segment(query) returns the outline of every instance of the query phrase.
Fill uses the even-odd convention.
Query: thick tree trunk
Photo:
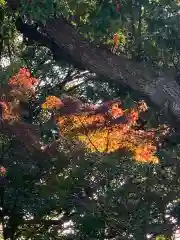
[[[75,65],[90,70],[108,81],[114,81],[121,86],[126,86],[137,92],[142,96],[146,97],[165,114],[166,117],[172,125],[178,128],[180,121],[180,86],[175,81],[169,72],[160,74],[157,73],[143,64],[137,63],[129,60],[124,56],[118,56],[96,46],[91,43],[78,33],[76,29],[72,26],[63,18],[60,17],[47,22],[43,28],[44,32],[50,37],[43,35],[36,30],[24,24],[18,27],[21,32],[31,39],[33,39],[43,45],[50,48],[53,52],[56,51],[56,55],[61,58],[65,56]]]
[[[115,81],[121,85],[126,85],[132,89],[149,98],[149,100],[159,108],[164,110],[166,117],[175,125],[180,122],[180,87],[175,81],[172,76],[168,76],[168,73],[162,73],[161,75],[157,75],[152,69],[150,69],[142,64],[139,64],[129,60],[126,57],[113,55],[112,53],[101,49],[95,46],[91,43],[86,40],[69,24],[62,18],[59,18],[49,21],[44,28],[45,31],[49,36],[58,46],[61,49],[69,55],[72,59],[76,63],[83,66],[89,70],[111,81]]]

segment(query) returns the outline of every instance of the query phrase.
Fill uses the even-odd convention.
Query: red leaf
[[[120,12],[121,9],[120,4],[117,4],[116,7],[116,12]]]

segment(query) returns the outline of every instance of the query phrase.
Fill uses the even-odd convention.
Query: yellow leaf
[[[5,6],[6,3],[5,0],[0,0],[0,4],[1,6]]]

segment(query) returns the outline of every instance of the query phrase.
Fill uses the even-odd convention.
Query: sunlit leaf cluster
[[[22,89],[31,90],[33,89],[35,85],[37,85],[39,81],[36,78],[32,77],[32,76],[29,70],[25,68],[21,68],[17,74],[9,79],[8,84],[10,86],[14,88],[18,88]]]
[[[69,136],[81,141],[89,151],[94,152],[109,153],[114,152],[121,149],[125,149],[132,153],[134,159],[139,162],[145,162],[158,163],[159,159],[155,156],[156,152],[156,147],[158,139],[158,135],[161,135],[167,133],[167,126],[164,126],[158,129],[138,130],[134,128],[138,120],[141,113],[147,110],[147,106],[144,101],[139,101],[134,108],[130,109],[123,109],[119,103],[110,103],[107,108],[103,108],[103,106],[98,106],[92,111],[86,111],[73,114],[64,115],[62,116],[57,114],[55,117],[55,120],[59,127],[60,134],[64,136]],[[58,104],[58,101],[56,101],[55,108],[59,107],[60,110],[63,111],[63,103],[60,107]],[[50,98],[42,104],[45,106],[49,102]],[[54,104],[52,96],[52,104],[49,109],[51,109]]]
[[[21,68],[17,74],[11,77],[8,81],[8,85],[6,89],[2,90],[0,105],[2,109],[2,119],[5,120],[13,122],[22,120],[21,119],[20,112],[20,102],[28,102],[31,98],[35,96],[35,87],[38,83],[39,82],[36,78],[32,77],[32,76],[28,69],[24,68]]]
[[[49,96],[45,99],[47,100],[41,105],[42,109],[57,109],[63,106],[63,105],[62,101],[58,98],[54,96]]]

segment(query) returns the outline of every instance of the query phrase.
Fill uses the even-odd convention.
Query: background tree
[[[64,52],[53,38],[47,38],[47,29],[40,20],[49,21],[46,16],[50,17],[54,15],[54,6],[56,15],[63,14],[64,18],[73,24],[76,34],[80,33],[96,45],[100,45],[99,50],[106,49],[110,52],[113,41],[113,35],[116,31],[120,35],[119,52],[136,61],[141,61],[156,68],[158,73],[161,68],[171,68],[172,72],[178,71],[179,48],[178,37],[179,22],[178,18],[179,4],[174,1],[124,1],[118,3],[110,1],[58,1],[55,7],[50,0],[44,3],[32,1],[21,6],[15,1],[12,13],[12,2],[8,1],[8,6],[2,3],[1,14],[1,82],[2,86],[1,101],[7,98],[12,102],[12,95],[5,91],[9,78],[17,73],[20,67],[28,67],[31,71],[41,82],[36,100],[31,102],[21,101],[23,123],[29,124],[24,128],[22,124],[2,121],[1,128],[1,165],[6,168],[6,176],[1,176],[1,218],[4,239],[70,239],[146,239],[148,234],[152,239],[161,235],[165,238],[171,237],[179,222],[179,155],[178,134],[172,143],[170,135],[166,141],[166,149],[163,145],[156,154],[161,161],[158,165],[138,163],[132,160],[132,156],[126,152],[118,150],[112,153],[92,153],[82,146],[61,137],[57,133],[57,127],[48,112],[42,112],[41,107],[47,96],[54,95],[63,99],[70,95],[77,98],[86,103],[94,104],[120,98],[125,110],[134,107],[134,100],[140,100],[139,95],[125,86],[119,85],[119,81],[109,81],[105,78],[106,56],[111,56],[125,66],[121,60],[126,58],[113,55],[99,55],[105,67],[101,68],[96,65],[96,75],[88,71],[87,59],[82,63],[77,61],[77,51],[75,56],[67,54],[67,46]],[[162,123],[166,122],[162,116],[163,110],[157,112],[151,107],[147,113],[143,113],[136,128],[147,131],[152,128],[156,128]],[[38,149],[37,134],[45,144],[48,144],[45,154]],[[63,46],[66,37],[66,43],[71,43],[73,38],[65,36],[61,38]],[[151,74],[145,70],[140,71],[152,81]],[[64,19],[61,23],[66,27],[58,30],[64,32],[68,25]],[[106,77],[114,77],[117,73],[112,73],[112,69],[108,69],[109,73]],[[52,143],[56,140],[60,148],[57,152]],[[127,68],[122,73],[132,78],[131,73],[127,74]],[[93,52],[85,42],[88,52]],[[33,126],[28,133],[27,126]],[[66,227],[67,221],[71,227]]]

